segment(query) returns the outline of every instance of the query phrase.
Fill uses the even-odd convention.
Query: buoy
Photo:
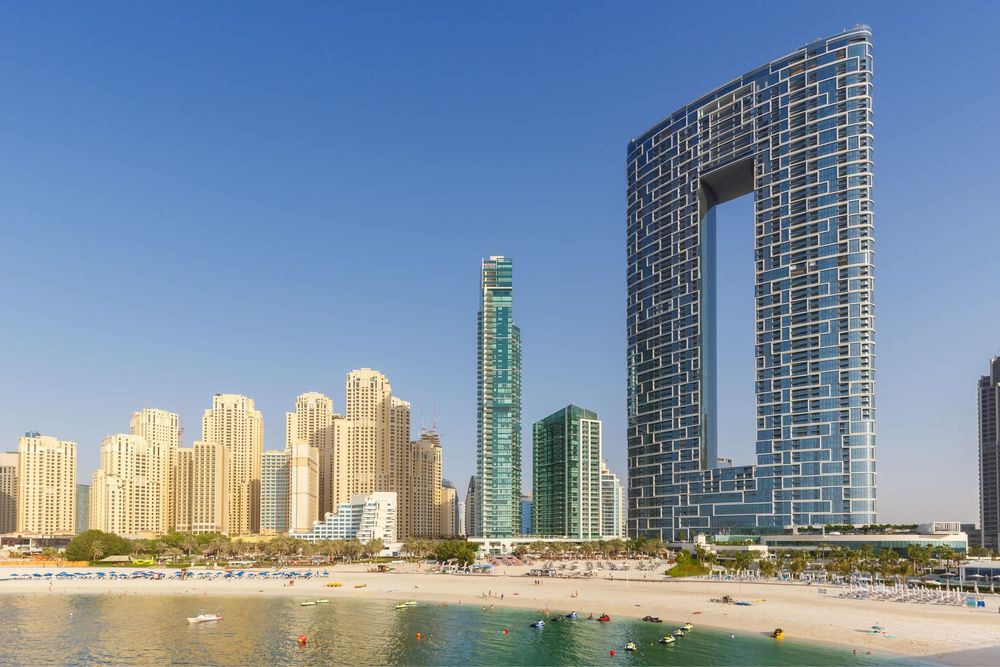
[[[419,632],[417,632],[416,635],[416,640],[419,641],[420,641],[421,637],[421,633]]]
[[[613,649],[612,648],[609,652],[610,656],[615,656],[615,650]]]
[[[302,634],[297,637],[297,641],[300,646],[305,646],[307,643],[307,636],[303,634]]]
[[[506,626],[503,630],[503,632],[506,636],[509,632],[508,627],[507,629]]]

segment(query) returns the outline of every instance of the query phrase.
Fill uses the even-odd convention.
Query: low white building
[[[377,492],[369,494],[352,495],[350,503],[340,503],[336,513],[327,513],[322,521],[315,521],[310,532],[290,532],[289,537],[311,541],[356,539],[362,542],[380,539],[386,544],[396,543],[397,494],[393,492]]]

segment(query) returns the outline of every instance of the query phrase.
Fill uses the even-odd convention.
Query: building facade
[[[17,526],[18,457],[18,453],[12,452],[10,453],[0,453],[0,535],[16,532]]]
[[[532,525],[533,517],[533,497],[531,493],[521,495],[520,503],[521,505],[521,523],[520,534],[525,537],[534,533]]]
[[[202,442],[219,444],[224,450],[226,456],[224,481],[226,498],[224,503],[227,515],[224,522],[229,535],[236,536],[259,533],[261,458],[264,449],[263,416],[255,408],[253,399],[241,395],[229,394],[216,394],[213,398],[213,407],[205,411],[202,424]]]
[[[627,144],[627,394],[630,533],[673,539],[723,529],[837,523],[875,523],[875,467],[872,146],[872,49],[869,29],[860,27],[813,43],[755,69],[683,107]],[[754,196],[755,253],[756,465],[717,468],[715,205],[751,192]]]
[[[231,458],[225,446],[214,442],[195,441],[189,455],[184,455],[185,459],[191,462],[190,533],[220,533],[228,535],[232,534],[229,522],[233,515],[229,510],[228,504],[231,498],[231,487],[227,481],[228,465]]]
[[[983,547],[1000,552],[1000,457],[1000,386],[1000,357],[995,357],[991,360],[989,374],[981,377],[978,384],[979,408],[979,470],[981,543]]]
[[[262,456],[261,507],[261,533],[268,535],[284,534],[289,531],[289,454],[287,450],[266,450]]]
[[[76,503],[77,507],[76,532],[77,535],[89,529],[90,486],[85,484],[76,484]]]
[[[297,532],[308,531],[318,518],[319,496],[319,449],[304,441],[298,441],[291,444],[287,452],[288,458],[288,479],[287,486],[288,508],[288,529]]]
[[[480,530],[477,522],[479,518],[478,505],[479,496],[477,478],[473,475],[470,479],[467,489],[464,504],[464,509],[465,513],[463,522],[465,530],[463,534],[467,537],[479,535]]]
[[[169,499],[165,493],[164,479],[170,477],[168,469],[174,451],[163,451],[166,445],[149,443],[142,435],[118,434],[104,438],[100,447],[100,468],[93,473],[89,501],[89,524],[91,528],[125,537],[149,537],[168,533],[166,523],[168,514],[162,507]]]
[[[309,532],[291,532],[289,537],[312,541],[357,539],[363,543],[377,539],[382,540],[386,545],[397,542],[396,527],[396,494],[392,492],[376,492],[369,494],[357,494],[348,502],[339,504],[337,513],[327,513],[323,521],[316,521]]]
[[[77,444],[30,431],[19,439],[18,449],[17,532],[21,534],[40,535],[73,535],[76,528],[76,508]]]
[[[143,438],[158,458],[155,464],[150,470],[151,477],[148,482],[158,489],[160,510],[162,515],[159,523],[162,527],[162,532],[168,532],[174,529],[176,524],[173,497],[175,493],[173,488],[177,451],[180,446],[180,418],[178,414],[159,409],[145,408],[132,414],[130,422],[130,434]]]
[[[333,401],[322,393],[308,392],[297,396],[295,404],[295,411],[286,413],[286,450],[290,449],[293,443],[306,442],[318,450],[318,499],[317,518],[334,509],[333,493],[334,485],[334,455],[335,433],[334,420],[343,417],[333,412]]]
[[[476,535],[491,538],[513,537],[520,531],[521,454],[521,347],[520,330],[514,323],[512,293],[512,259],[500,256],[482,260],[481,275],[481,299],[477,322],[478,336],[477,357],[477,470]]]
[[[627,501],[625,487],[617,476],[602,462],[600,467],[601,487],[601,535],[603,539],[625,539],[627,535]]]
[[[533,512],[532,531],[535,535],[560,536],[573,540],[599,539],[601,535],[601,480],[602,442],[601,423],[596,412],[570,405],[533,424]]]

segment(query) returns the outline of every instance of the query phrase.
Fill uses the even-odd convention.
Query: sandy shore
[[[839,588],[829,586],[824,596],[817,586],[669,580],[659,572],[631,572],[631,580],[585,579],[545,579],[537,586],[522,567],[502,567],[493,575],[463,575],[420,572],[417,565],[408,564],[393,573],[367,573],[367,565],[340,565],[330,568],[330,579],[298,580],[291,587],[280,581],[220,579],[215,581],[143,580],[55,580],[7,580],[11,573],[31,572],[32,568],[0,568],[0,594],[254,595],[364,599],[406,600],[483,606],[492,605],[561,612],[575,610],[582,615],[608,613],[613,617],[640,618],[648,614],[664,618],[664,626],[689,621],[699,626],[742,632],[767,633],[780,626],[790,641],[802,640],[832,643],[874,654],[895,653],[955,665],[1000,664],[1000,596],[988,596],[987,608],[976,610],[959,607],[838,598]],[[755,602],[752,606],[725,605],[708,601],[726,595]],[[886,635],[874,635],[867,631],[874,623],[886,627]],[[326,588],[326,582],[342,581],[341,588]]]

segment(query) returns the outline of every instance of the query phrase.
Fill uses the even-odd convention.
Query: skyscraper
[[[627,392],[630,532],[673,540],[699,532],[830,523],[866,524],[875,522],[875,468],[872,151],[872,51],[868,27],[859,27],[815,42],[757,68],[681,108],[627,144]],[[752,192],[754,196],[755,263],[756,465],[717,468],[716,359],[716,205]]]
[[[177,450],[180,446],[180,418],[178,414],[159,409],[145,408],[132,414],[130,422],[130,433],[143,438],[157,457],[154,467],[149,470],[150,482],[157,490],[160,496],[158,503],[162,514],[160,521],[163,532],[175,529],[174,503],[172,499],[175,493],[173,489]]]
[[[989,374],[981,377],[978,384],[979,398],[979,466],[980,488],[980,523],[983,546],[1000,552],[1000,457],[1000,391],[1000,357],[994,357],[991,361]]]
[[[224,448],[226,459],[224,467],[225,499],[224,504],[227,515],[224,522],[230,536],[248,535],[259,532],[261,458],[264,448],[263,416],[255,408],[253,399],[244,396],[231,394],[216,394],[213,398],[213,407],[204,412],[202,442],[218,444]]]
[[[17,483],[18,453],[11,452],[9,453],[0,453],[0,535],[16,531],[17,525]]]
[[[288,510],[289,506],[289,455],[287,450],[273,450],[264,452],[262,456],[261,505],[261,533],[266,534],[282,534],[288,532],[289,528]],[[311,524],[305,529],[311,530]]]
[[[293,442],[287,451],[288,465],[287,497],[288,501],[288,529],[292,531],[307,531],[311,529],[313,522],[319,519],[318,511],[319,469],[319,450],[306,442]]]
[[[30,432],[19,438],[17,476],[17,532],[22,534],[43,535],[73,535],[76,528],[76,443]]]
[[[495,538],[516,536],[520,530],[521,454],[521,352],[520,331],[514,323],[512,304],[512,260],[501,256],[493,256],[481,263],[481,300],[478,314],[477,379],[478,412],[477,417],[477,461],[476,536]]]
[[[335,510],[333,499],[334,479],[334,420],[342,417],[333,412],[333,402],[329,397],[317,392],[308,392],[298,396],[295,403],[295,411],[286,413],[286,450],[290,449],[294,442],[305,441],[318,450],[318,517]]]
[[[601,535],[601,478],[602,442],[601,425],[597,413],[574,405],[570,405],[533,424],[533,510],[532,532],[537,535],[560,536],[575,540],[599,539]]]
[[[477,521],[479,517],[478,506],[477,508],[479,495],[477,480],[476,476],[471,476],[469,482],[466,493],[464,502],[463,535],[467,537],[477,536],[481,534]]]
[[[89,527],[125,537],[149,537],[167,533],[165,522],[167,515],[162,506],[168,501],[162,479],[169,476],[167,470],[171,456],[171,452],[163,452],[160,444],[150,444],[142,435],[119,434],[105,437],[100,447],[100,468],[93,472],[89,501]]]
[[[90,486],[85,484],[76,484],[76,503],[77,507],[76,514],[76,534],[79,534],[89,529]]]
[[[627,510],[625,489],[618,477],[607,468],[606,464],[602,462],[600,467],[601,483],[601,518],[602,526],[601,531],[603,539],[624,539],[626,535],[626,514]]]

